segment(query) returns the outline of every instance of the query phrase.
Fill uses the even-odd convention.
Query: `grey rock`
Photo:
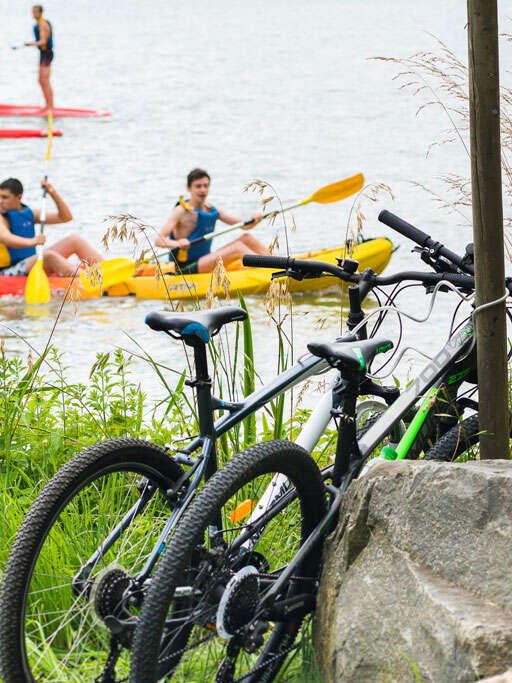
[[[338,526],[326,543],[324,568],[319,594],[314,633],[316,655],[327,681],[432,681],[436,683],[471,682],[502,674],[512,667],[512,462],[490,461],[461,464],[405,461],[395,462],[384,461],[350,486],[340,511]]]

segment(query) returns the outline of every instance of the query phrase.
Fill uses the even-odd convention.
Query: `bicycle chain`
[[[300,643],[295,643],[287,649],[274,655],[256,668],[251,669],[251,671],[238,678],[234,679],[233,683],[238,683],[244,680],[253,675],[259,671],[264,669],[275,660],[287,655],[293,650],[300,648]]]

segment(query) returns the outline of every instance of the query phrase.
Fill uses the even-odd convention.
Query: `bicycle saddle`
[[[165,331],[175,338],[197,337],[205,343],[209,342],[211,337],[218,333],[224,324],[234,321],[240,321],[247,318],[247,313],[244,309],[236,307],[224,307],[219,309],[186,313],[171,313],[150,312],[145,319],[145,323],[152,329],[158,331]]]
[[[371,339],[360,341],[348,342],[318,343],[314,342],[307,345],[308,350],[314,355],[325,359],[334,367],[341,369],[341,367],[351,370],[356,370],[365,371],[377,354],[385,352],[393,348],[393,342],[386,339]]]

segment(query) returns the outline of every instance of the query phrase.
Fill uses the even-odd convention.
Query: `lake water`
[[[206,167],[212,175],[211,201],[244,219],[259,208],[258,198],[241,190],[256,177],[272,184],[284,205],[297,202],[325,184],[363,171],[368,183],[387,183],[397,198],[365,206],[365,236],[387,235],[400,246],[386,272],[422,266],[404,239],[376,221],[380,209],[388,208],[460,252],[471,239],[471,229],[455,216],[439,210],[428,195],[410,184],[414,180],[440,190],[439,176],[450,172],[469,175],[469,160],[461,145],[438,148],[426,159],[426,149],[448,125],[440,109],[428,109],[416,117],[419,101],[397,87],[396,67],[368,59],[377,56],[404,57],[434,46],[433,33],[466,59],[466,3],[435,0],[424,2],[361,0],[261,0],[257,3],[148,0],[144,5],[132,0],[70,2],[51,0],[46,13],[54,28],[56,58],[52,78],[57,106],[100,108],[114,112],[111,119],[58,119],[65,136],[54,140],[50,178],[73,211],[74,223],[48,229],[48,244],[74,230],[98,246],[105,230],[104,217],[128,212],[159,228],[184,188],[185,175],[194,166]],[[161,302],[106,298],[65,307],[53,336],[53,342],[64,354],[73,379],[85,380],[96,353],[119,346],[134,348],[125,331],[157,359],[177,369],[183,366],[183,348],[144,327],[146,312],[163,307]],[[11,51],[7,46],[31,39],[31,2],[2,6],[0,90],[3,103],[40,104],[42,99],[36,82],[37,58],[35,49]],[[311,204],[294,213],[297,231],[289,236],[291,252],[342,244],[352,202],[322,206]],[[331,294],[296,298],[295,345],[299,354],[310,339],[335,337],[339,329],[339,298]],[[26,186],[26,203],[37,207],[45,140],[1,140],[1,177],[18,176]],[[0,331],[10,352],[27,353],[17,333],[39,349],[43,347],[60,304],[51,303],[48,316],[27,315],[23,300],[1,299],[0,320],[11,328]],[[443,342],[456,297],[444,294],[436,308],[435,322],[406,325],[407,342],[433,350]],[[263,378],[272,377],[276,363],[275,331],[266,323],[261,299],[248,298],[254,321],[256,364]],[[419,289],[403,297],[403,308],[417,313],[426,310],[428,301]],[[149,394],[155,394],[152,371],[140,363],[135,368]],[[3,118],[2,127],[41,126],[40,119]],[[253,234],[270,244],[276,228],[261,224]],[[115,246],[112,255],[129,255],[126,245]],[[397,335],[393,319],[382,333]],[[313,325],[320,318],[327,318],[321,333]],[[411,354],[411,372],[418,363]]]

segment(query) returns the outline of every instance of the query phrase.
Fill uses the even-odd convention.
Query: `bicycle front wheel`
[[[326,496],[319,469],[305,450],[287,441],[275,441],[256,445],[237,455],[212,477],[179,523],[154,575],[143,605],[135,635],[130,674],[131,682],[146,683],[170,676],[173,681],[271,681],[292,648],[305,613],[312,609],[321,560],[320,550],[316,546],[295,569],[276,600],[268,607],[261,602],[265,592],[272,586],[326,512]]]
[[[170,509],[165,492],[175,484],[182,471],[163,448],[136,439],[122,438],[104,442],[87,449],[70,460],[47,484],[30,509],[15,539],[4,574],[0,602],[0,653],[1,673],[5,683],[22,683],[39,681],[64,683],[112,679],[103,677],[112,642],[112,633],[107,626],[108,618],[128,620],[136,605],[137,592],[126,598],[169,516]],[[117,673],[128,675],[129,649],[117,650]],[[130,648],[130,633],[120,633],[116,641],[121,648]]]

